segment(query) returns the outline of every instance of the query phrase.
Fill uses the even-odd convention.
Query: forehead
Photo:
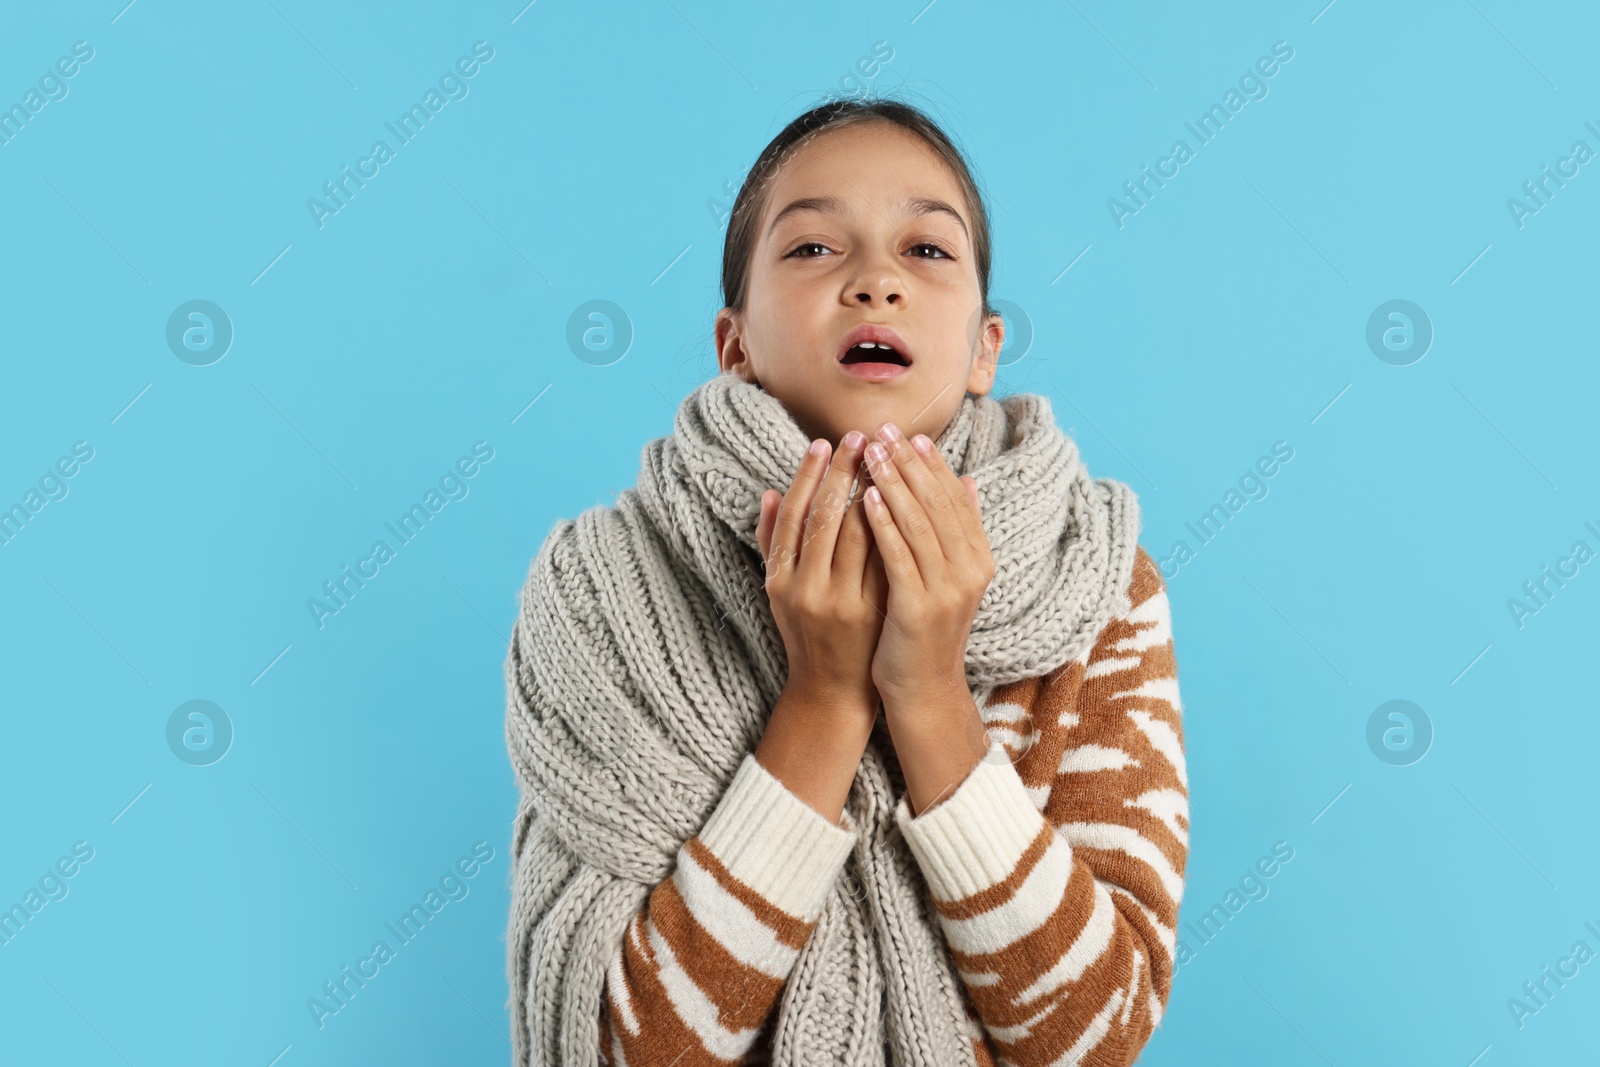
[[[782,218],[815,217],[818,212],[854,218],[863,212],[881,213],[891,218],[924,214],[966,227],[966,203],[962,186],[941,156],[919,136],[895,124],[871,122],[830,130],[790,147],[769,188],[759,232],[765,237]],[[956,217],[938,209],[948,205]]]

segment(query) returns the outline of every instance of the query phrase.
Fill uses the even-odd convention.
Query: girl
[[[671,435],[645,445],[638,486],[555,527],[532,564],[507,662],[507,743],[523,794],[513,827],[513,898],[507,941],[515,1063],[697,1067],[739,1064],[1132,1064],[1168,1006],[1188,840],[1188,794],[1169,606],[1159,571],[1138,542],[1138,506],[1127,485],[1090,476],[1041,395],[990,397],[1005,326],[989,303],[990,241],[984,203],[961,153],[926,115],[902,102],[844,100],[810,110],[781,131],[751,168],[729,218],[715,340],[720,373],[683,400]]]

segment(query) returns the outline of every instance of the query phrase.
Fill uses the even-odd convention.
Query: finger
[[[976,482],[970,474],[957,477],[945,461],[942,454],[925,435],[919,434],[912,438],[913,450],[919,453],[925,464],[936,479],[943,481],[950,486],[951,502],[965,534],[967,543],[973,549],[988,545],[987,535],[982,526]],[[915,447],[920,443],[926,443],[926,450]],[[956,489],[957,482],[962,483],[963,488]]]
[[[882,556],[874,541],[868,549],[863,578],[862,594],[877,611],[880,616],[886,616],[889,582]],[[864,505],[862,515],[865,516]]]
[[[868,518],[890,585],[911,591],[925,588],[922,576],[914,552],[903,535],[877,484],[868,488],[864,499]]]
[[[934,466],[928,454],[936,451],[925,435],[917,434],[910,441],[899,435],[889,445],[901,475],[928,516],[945,557],[953,561],[961,558],[970,545],[970,534],[963,515],[966,491],[939,457],[939,467]]]
[[[776,490],[768,489],[763,492],[760,501],[760,509],[756,534],[759,550],[764,560],[767,558],[770,546],[776,508],[773,503],[775,493],[780,501],[782,496]]]
[[[868,446],[867,457],[874,485],[878,489],[901,539],[908,547],[924,581],[931,582],[946,564],[946,556],[931,518],[906,482],[904,472],[881,441]],[[887,559],[888,551],[881,539],[879,544]],[[877,459],[880,455],[888,458]]]
[[[865,436],[852,430],[841,439],[840,447],[826,471],[807,515],[800,555],[800,566],[808,571],[814,569],[824,580],[832,567],[840,526],[849,504],[849,491],[859,465],[860,448],[865,442]]]
[[[769,576],[791,569],[798,563],[802,531],[815,489],[825,469],[829,446],[825,439],[819,438],[814,441],[801,461],[795,478],[779,505],[774,527],[771,551],[766,558],[767,572]]]
[[[861,585],[869,554],[874,545],[874,539],[868,522],[864,503],[858,493],[856,499],[850,504],[839,529],[832,567],[841,577],[848,575]]]

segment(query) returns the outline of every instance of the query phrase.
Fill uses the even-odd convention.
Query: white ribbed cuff
[[[847,813],[842,827],[834,824],[791,791],[748,753],[723,797],[698,836],[735,877],[785,912],[811,922],[816,918],[859,834]]]
[[[1005,880],[1016,868],[1024,853],[1048,824],[1032,800],[1003,745],[992,741],[987,753],[952,794],[914,818],[904,795],[896,807],[896,821],[923,873],[933,897],[942,901],[958,900],[983,891]]]

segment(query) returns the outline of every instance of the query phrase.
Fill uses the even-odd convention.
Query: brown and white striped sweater
[[[1188,790],[1168,600],[1158,567],[1140,546],[1129,590],[1130,612],[1109,622],[1084,658],[996,690],[980,711],[989,729],[990,751],[955,791],[915,818],[902,797],[896,820],[923,874],[953,960],[966,988],[970,1032],[980,1066],[1126,1065],[1134,1062],[1164,1014],[1174,975],[1175,934],[1188,848]],[[683,844],[674,874],[653,890],[608,968],[601,1024],[601,1053],[610,1067],[696,1067],[767,1062],[771,1017],[793,966],[858,835],[848,812],[837,826],[792,793],[750,754],[699,835]]]

